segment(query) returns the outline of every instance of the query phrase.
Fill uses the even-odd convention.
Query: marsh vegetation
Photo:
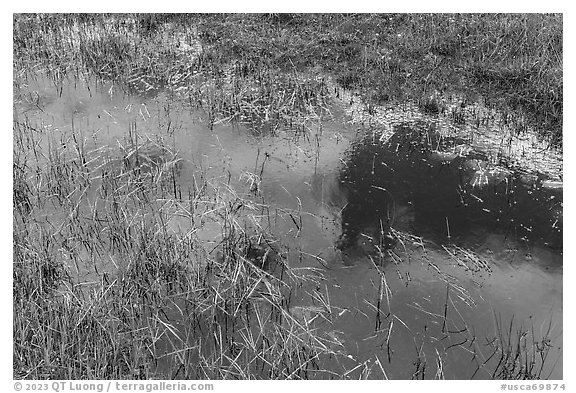
[[[172,15],[164,14],[64,15],[14,15],[13,108],[13,372],[16,379],[513,379],[562,378],[562,214],[562,15],[336,15]]]

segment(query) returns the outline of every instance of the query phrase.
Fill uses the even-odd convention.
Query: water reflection
[[[317,267],[317,259],[297,257],[316,255],[327,260],[332,256],[326,250],[335,244],[355,262],[340,269],[338,263],[321,264],[327,285],[324,289],[333,311],[325,328],[343,342],[343,351],[357,360],[382,359],[389,378],[410,378],[413,371],[406,368],[418,360],[413,347],[420,344],[432,363],[438,350],[444,357],[447,378],[470,378],[483,358],[473,364],[470,353],[483,338],[494,336],[492,307],[508,319],[514,315],[519,321],[530,317],[538,327],[551,317],[555,335],[562,324],[562,190],[539,176],[516,171],[504,162],[492,162],[478,147],[470,148],[465,139],[442,136],[433,123],[397,124],[390,139],[382,139],[379,130],[363,130],[360,136],[342,126],[344,121],[325,124],[317,144],[293,140],[289,135],[254,137],[248,130],[216,125],[208,129],[205,119],[164,95],[155,95],[155,100],[110,94],[111,88],[102,88],[91,94],[81,89],[66,88],[61,98],[51,97],[49,87],[37,88],[46,95],[43,112],[34,113],[49,135],[54,131],[65,135],[71,131],[71,113],[77,129],[93,135],[95,148],[109,147],[116,171],[150,173],[179,184],[181,189],[195,195],[202,176],[223,181],[240,193],[260,196],[272,209],[288,209],[294,218],[274,221],[274,235],[287,234],[295,244],[287,243],[296,257],[289,260],[295,268]],[[390,248],[399,249],[391,235],[391,227],[424,237],[427,250],[408,245],[413,263],[374,266],[363,254]],[[473,249],[491,261],[492,274],[468,276],[460,267],[448,266],[449,256],[432,242],[442,245],[450,242]],[[429,261],[457,278],[466,291],[451,293],[448,328],[458,332],[449,337],[442,331],[446,284],[428,268]],[[296,319],[310,321],[322,304],[294,295],[290,311]],[[221,241],[218,223],[206,222],[196,234],[210,250]],[[244,257],[263,266],[271,254],[260,248],[243,248]],[[171,216],[170,230],[184,232],[193,226],[188,216]],[[125,142],[127,131],[138,130],[140,149]],[[382,273],[388,274],[386,285],[390,292],[383,295]],[[170,149],[154,141],[164,136]],[[114,272],[112,264],[97,269]],[[463,300],[473,299],[477,304],[472,308]],[[466,348],[452,346],[466,340]],[[104,203],[95,199],[94,210]],[[150,208],[165,206],[162,200]],[[553,376],[561,376],[561,366]],[[173,199],[172,187],[166,194]],[[474,332],[462,330],[468,325]]]
[[[378,242],[388,247],[394,245],[389,233],[390,225],[406,231],[410,231],[441,244],[449,242],[464,242],[471,247],[481,244],[490,233],[499,233],[528,245],[538,244],[562,252],[562,190],[542,186],[542,178],[534,177],[531,182],[526,182],[526,175],[506,169],[506,162],[490,163],[483,152],[464,148],[466,141],[452,137],[443,137],[432,124],[419,123],[415,125],[398,125],[394,133],[387,141],[380,141],[377,132],[367,132],[355,141],[349,149],[339,174],[338,198],[344,198],[346,203],[342,210],[342,234],[336,245],[341,249],[356,247],[360,238],[377,238]]]

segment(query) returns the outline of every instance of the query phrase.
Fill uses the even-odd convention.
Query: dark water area
[[[379,229],[393,226],[398,214],[409,212],[413,216],[408,226],[400,222],[398,228],[426,238],[440,244],[452,242],[469,247],[481,244],[489,234],[500,234],[514,241],[531,246],[537,244],[562,253],[562,190],[546,189],[537,177],[528,179],[521,173],[499,169],[491,173],[481,168],[488,158],[481,153],[468,153],[466,157],[455,157],[448,161],[435,160],[434,152],[462,145],[465,141],[452,138],[443,138],[437,130],[427,124],[417,124],[413,126],[398,126],[390,139],[382,143],[369,132],[352,143],[338,177],[341,185],[338,191],[346,196],[347,203],[342,212],[343,235],[356,239],[364,229],[375,228]],[[484,176],[482,184],[475,180]]]
[[[563,263],[562,187],[550,187],[549,177],[515,167],[502,158],[497,162],[481,149],[471,147],[466,138],[447,136],[434,118],[390,123],[392,134],[384,139],[378,128],[351,124],[336,107],[333,119],[309,126],[307,135],[297,135],[288,129],[261,135],[241,124],[209,124],[206,114],[167,92],[133,96],[117,90],[113,84],[94,85],[65,82],[59,90],[49,80],[39,77],[15,89],[15,118],[38,129],[39,147],[58,141],[62,146],[81,131],[93,151],[114,159],[108,161],[134,168],[147,163],[158,166],[177,162],[177,180],[182,190],[192,190],[199,175],[215,179],[245,196],[268,204],[271,208],[292,212],[293,219],[278,220],[270,229],[286,245],[293,267],[318,269],[323,273],[325,286],[311,289],[332,306],[328,316],[322,304],[300,295],[296,289],[289,310],[295,318],[321,321],[320,314],[331,322],[317,325],[341,344],[333,349],[347,360],[324,359],[336,373],[351,369],[349,365],[363,362],[364,368],[352,370],[345,376],[357,379],[369,366],[372,377],[403,379],[435,376],[440,358],[447,379],[490,378],[489,370],[497,365],[490,358],[490,338],[496,335],[499,317],[504,327],[513,320],[540,336],[547,333],[555,339],[551,353],[554,365],[543,374],[553,379],[562,379]],[[218,229],[207,222],[200,236],[210,250],[221,241]],[[166,224],[171,232],[188,231],[190,224],[185,218],[175,216]],[[126,149],[135,133],[152,147],[142,153]],[[169,151],[153,148],[158,145],[171,147]],[[113,265],[100,268],[113,272]]]
[[[415,124],[395,126],[393,136],[382,142],[378,133],[368,129],[358,133],[344,154],[328,197],[333,205],[341,208],[341,232],[335,244],[336,254],[333,273],[336,283],[332,299],[369,314],[372,308],[361,305],[364,300],[378,298],[378,272],[384,271],[399,278],[387,282],[395,297],[388,310],[397,317],[395,325],[414,333],[418,339],[405,341],[401,346],[412,347],[412,354],[386,348],[380,336],[370,333],[378,330],[379,322],[352,313],[342,318],[343,330],[361,333],[355,340],[357,354],[362,358],[369,358],[366,354],[373,354],[379,359],[406,357],[400,364],[409,363],[415,352],[434,357],[434,351],[461,346],[467,348],[447,359],[453,378],[487,378],[465,352],[473,347],[467,345],[475,340],[461,331],[472,324],[489,336],[489,324],[501,315],[540,319],[544,315],[560,328],[557,312],[561,309],[562,233],[562,189],[543,187],[546,177],[527,174],[500,166],[496,171],[482,170],[488,158],[481,152],[469,152],[464,156],[438,157],[440,151],[462,146],[466,141],[441,136],[433,124],[420,122]],[[404,231],[423,238],[430,250],[428,254],[411,249],[409,258],[442,266],[467,289],[465,296],[455,295],[454,309],[462,319],[453,321],[451,331],[459,334],[447,334],[433,318],[414,315],[425,305],[441,312],[443,299],[451,298],[444,281],[432,279],[420,264],[399,267],[393,258],[382,258],[382,250],[399,250],[403,247],[395,238],[391,229]],[[465,274],[451,266],[445,266],[446,258],[438,250],[451,248],[475,250],[491,267],[488,272],[472,268]],[[388,368],[388,377],[405,379],[418,377],[418,369]],[[379,254],[382,267],[372,265]],[[391,319],[389,330],[396,332]],[[448,344],[437,345],[447,339]]]

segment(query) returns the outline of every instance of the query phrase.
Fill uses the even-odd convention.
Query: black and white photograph
[[[12,13],[12,287],[12,357],[12,385],[15,390],[98,391],[101,381],[158,381],[155,390],[216,390],[218,382],[243,380],[513,381],[517,385],[491,384],[491,390],[566,390],[563,297],[563,71],[564,13],[476,13],[472,12],[336,13],[328,12],[124,13]],[[115,382],[109,391],[136,390]]]

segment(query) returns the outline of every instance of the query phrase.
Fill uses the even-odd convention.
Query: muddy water
[[[325,276],[325,287],[317,289],[333,308],[326,318],[332,322],[319,325],[342,343],[337,350],[345,359],[326,360],[335,371],[343,372],[362,361],[363,367],[348,372],[347,377],[358,377],[369,368],[371,377],[404,379],[434,376],[442,370],[445,378],[489,378],[495,365],[490,343],[497,334],[497,323],[533,332],[537,338],[547,333],[553,338],[550,367],[541,375],[562,379],[562,202],[562,190],[545,175],[508,166],[505,158],[496,163],[480,146],[472,146],[464,139],[443,134],[442,123],[423,117],[417,121],[405,121],[400,108],[384,134],[377,128],[351,124],[344,112],[335,108],[332,120],[310,126],[306,134],[279,130],[274,134],[258,135],[243,126],[224,124],[209,125],[206,115],[164,91],[143,97],[126,94],[112,84],[66,81],[56,86],[41,76],[15,88],[15,111],[18,122],[26,120],[43,131],[40,146],[52,139],[65,145],[76,134],[87,141],[87,149],[103,149],[112,157],[124,158],[128,139],[136,137],[169,147],[179,158],[178,180],[182,189],[192,189],[199,174],[227,183],[241,195],[261,200],[275,208],[291,212],[296,220],[277,220],[271,229],[288,246],[291,265],[320,268]],[[297,295],[291,305],[295,317],[310,319],[323,308]],[[175,217],[169,224],[174,231],[187,230],[187,220]],[[207,242],[217,243],[218,232],[208,230],[203,235]]]

